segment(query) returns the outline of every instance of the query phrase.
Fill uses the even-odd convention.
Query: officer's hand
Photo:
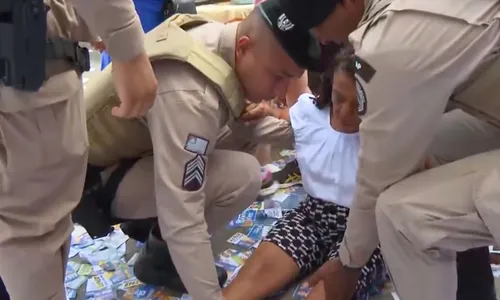
[[[265,101],[264,101],[260,103],[252,103],[247,105],[239,119],[242,121],[251,121],[258,120],[271,115],[271,106]]]
[[[120,106],[112,108],[112,115],[123,118],[136,118],[145,115],[153,104],[156,96],[156,92],[158,83],[153,71],[150,61],[145,53],[135,58],[131,61],[125,62],[113,61],[113,78],[116,90],[121,102]]]
[[[325,299],[330,300],[350,300],[355,292],[360,274],[360,270],[349,270],[343,267],[340,259],[333,259],[327,262],[310,277],[307,281],[312,288],[318,284],[323,284],[325,292]]]

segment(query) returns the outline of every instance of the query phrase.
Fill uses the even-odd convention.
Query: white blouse
[[[310,94],[302,94],[295,105],[291,108],[289,113],[295,139],[295,149],[305,191],[311,196],[349,208],[353,200],[356,182],[356,175],[358,167],[358,154],[360,146],[360,140],[359,133],[343,133],[335,131],[330,124],[330,108],[318,109],[315,104],[315,97]]]

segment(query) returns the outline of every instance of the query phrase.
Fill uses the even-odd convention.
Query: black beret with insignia
[[[259,4],[257,8],[261,17],[263,18],[283,48],[287,53],[300,67],[312,70],[317,68],[318,62],[321,58],[321,48],[318,40],[308,31],[298,27],[288,19],[281,9],[278,0],[267,0]]]
[[[280,6],[283,12],[291,22],[292,22],[302,29],[308,30],[317,26],[327,19],[327,18],[337,5],[341,4],[343,0],[278,0]]]

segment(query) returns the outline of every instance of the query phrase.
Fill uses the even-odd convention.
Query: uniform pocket
[[[0,170],[2,178],[2,182],[25,178],[35,171],[43,170],[55,165],[61,167],[69,163],[68,159],[80,158],[87,153],[88,143],[82,100],[82,90],[79,90],[74,96],[69,99],[34,109],[12,113],[0,113]]]

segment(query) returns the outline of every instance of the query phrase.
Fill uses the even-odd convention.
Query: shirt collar
[[[233,23],[226,24],[222,30],[221,33],[218,47],[218,51],[221,57],[233,68],[235,67],[235,58],[236,36],[239,22],[231,22]]]

